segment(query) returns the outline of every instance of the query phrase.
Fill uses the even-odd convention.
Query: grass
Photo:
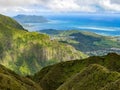
[[[101,65],[111,71],[120,72],[119,70],[120,64],[119,65],[120,61],[120,55],[118,55],[114,53],[111,53],[105,56],[100,56],[102,57],[96,56],[90,57],[86,59],[82,60],[78,60],[65,62],[60,63],[49,67],[43,68],[40,72],[36,73],[34,77],[33,78],[35,81],[39,83],[44,90],[55,90],[63,84],[70,78],[78,73],[83,72],[81,71],[87,67],[92,64],[96,64]],[[103,78],[106,77],[106,74],[104,77],[104,72],[103,74]],[[86,85],[87,83],[87,82],[90,80],[86,81]],[[113,78],[110,75],[111,79]],[[111,74],[114,75],[114,74],[115,73]],[[83,80],[84,82],[84,79]],[[104,80],[105,82],[105,79]]]

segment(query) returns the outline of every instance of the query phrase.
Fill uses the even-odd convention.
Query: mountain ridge
[[[71,77],[79,73],[83,70],[85,69],[83,68],[89,67],[89,65],[93,64],[97,64],[101,66],[106,68],[112,72],[114,72],[114,71],[119,73],[120,71],[119,72],[120,63],[119,65],[120,61],[120,55],[113,53],[109,53],[108,55],[104,56],[96,56],[90,57],[86,59],[80,60],[69,61],[60,63],[50,66],[44,68],[39,72],[34,75],[33,80],[39,84],[44,90],[56,90],[58,88],[67,81],[69,80],[67,79],[71,79]],[[120,78],[120,77],[118,78],[119,80]],[[99,82],[98,80],[97,82]],[[82,88],[81,90],[83,90]],[[95,90],[97,90],[96,88]],[[89,73],[88,74],[89,76]],[[104,78],[104,75],[103,76]]]
[[[120,78],[120,74],[119,73],[110,71],[104,67],[96,64],[93,64],[89,66],[82,70],[81,72],[76,75],[71,78],[73,79],[69,78],[71,79],[67,81],[56,90],[79,90],[77,89],[82,90],[89,90],[87,89],[92,90],[99,90],[97,89],[101,90],[101,88],[105,87],[107,83],[110,83],[119,79]],[[113,78],[115,79],[112,79]]]

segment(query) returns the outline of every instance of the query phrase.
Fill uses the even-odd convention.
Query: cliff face
[[[29,32],[25,30],[24,29],[24,28],[11,18],[1,15],[0,16],[0,54],[0,64],[1,64],[7,67],[20,74],[24,75],[29,74],[33,74],[42,68],[42,67],[53,64],[57,62],[71,60],[77,59],[81,59],[86,57],[88,56],[82,53],[83,52],[78,51],[70,45],[64,44],[54,40],[51,40],[49,36],[44,34],[40,34],[35,32]]]

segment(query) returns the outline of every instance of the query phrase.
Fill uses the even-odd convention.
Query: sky
[[[69,13],[73,14],[76,13],[74,14],[78,13],[76,14],[83,13],[120,13],[120,0],[0,0],[0,14],[11,15],[24,14],[39,15],[43,14],[41,15],[52,14],[64,14]]]

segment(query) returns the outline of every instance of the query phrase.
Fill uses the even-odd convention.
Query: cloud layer
[[[33,13],[31,12],[38,13],[42,13],[59,12],[110,12],[114,13],[112,12],[118,12],[116,13],[120,12],[120,0],[0,0],[0,13]]]

